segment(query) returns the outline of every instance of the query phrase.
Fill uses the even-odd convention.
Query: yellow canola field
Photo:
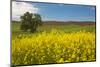
[[[45,31],[41,33],[37,33],[30,36],[24,36],[23,38],[23,35],[17,35],[20,36],[20,37],[21,38],[17,37],[12,40],[12,64],[18,65],[25,64],[40,64],[57,63],[74,62],[90,61],[94,61],[96,60],[95,51],[96,53],[95,48],[96,50],[95,41],[95,33],[91,32],[82,31],[70,33],[68,33],[61,31],[55,30],[53,30],[49,33],[45,32]]]

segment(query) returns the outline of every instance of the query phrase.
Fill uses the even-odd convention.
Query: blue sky
[[[55,4],[51,3],[53,4],[49,3],[36,3],[24,2],[24,4],[22,5],[23,2],[19,2],[16,4],[16,3],[14,4],[12,4],[12,6],[15,5],[15,4],[17,5],[12,8],[13,12],[12,10],[13,14],[12,15],[13,18],[18,20],[18,16],[22,15],[19,13],[23,13],[22,14],[26,11],[29,11],[33,13],[38,13],[42,16],[42,20],[45,21],[95,21],[95,7],[93,6],[80,5],[76,5],[64,4]]]

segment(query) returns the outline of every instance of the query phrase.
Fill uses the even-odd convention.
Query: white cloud
[[[36,13],[40,10],[39,9],[30,3],[22,2],[17,2],[13,1],[12,4],[12,20],[20,20],[20,16],[24,14],[25,12]]]

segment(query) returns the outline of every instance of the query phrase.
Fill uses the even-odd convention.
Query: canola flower
[[[50,33],[48,33],[45,31],[41,33],[36,33],[36,35],[27,36],[21,35],[16,35],[19,37],[15,37],[12,41],[12,64],[16,65],[25,64],[40,64],[57,63],[74,62],[87,61],[94,61],[96,60],[95,55],[95,48],[96,50],[95,41],[95,33],[91,32],[82,31],[70,33],[63,32],[65,31],[52,30]]]

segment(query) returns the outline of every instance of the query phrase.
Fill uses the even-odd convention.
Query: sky
[[[17,2],[13,1],[12,4],[12,20],[20,20],[20,16],[22,16],[25,12],[29,12],[35,14],[33,13],[37,13],[41,15],[43,21],[95,21],[95,7],[93,6],[79,5],[65,4],[60,4],[48,3],[44,3],[36,2],[38,3],[34,2]]]

